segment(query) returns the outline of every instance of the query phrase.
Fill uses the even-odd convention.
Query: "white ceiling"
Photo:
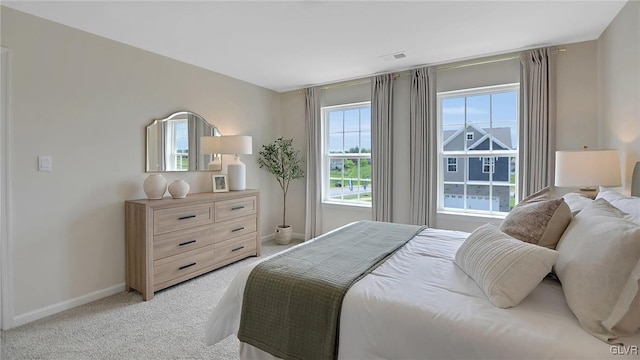
[[[236,78],[279,92],[362,77],[377,73],[408,69],[422,65],[437,64],[543,46],[564,44],[597,39],[610,23],[627,1],[616,0],[594,1],[475,1],[139,1],[2,1],[2,5]],[[385,61],[379,57],[402,51],[407,55],[404,59]]]

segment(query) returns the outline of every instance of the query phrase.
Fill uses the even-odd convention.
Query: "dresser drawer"
[[[154,237],[154,260],[160,259],[206,246],[214,244],[214,231],[212,227],[204,230],[200,229],[188,230],[159,235]]]
[[[248,253],[256,253],[256,233],[253,233],[224,242],[215,244],[214,262],[217,263]]]
[[[213,223],[213,211],[211,203],[206,203],[188,206],[158,210],[154,211],[154,234],[156,235],[178,230],[180,230]]]
[[[245,197],[236,199],[224,200],[215,202],[215,221],[218,222],[254,214],[257,212],[257,199],[255,195],[250,197]]]
[[[203,248],[195,249],[178,255],[154,261],[154,287],[176,278],[202,269],[214,265],[214,246],[209,246]]]
[[[216,244],[229,239],[244,235],[255,232],[257,228],[257,219],[256,215],[251,215],[240,218],[229,220],[218,223],[215,224],[215,234],[214,236]]]

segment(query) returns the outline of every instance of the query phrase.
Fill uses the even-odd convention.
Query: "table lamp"
[[[227,165],[228,172],[229,190],[234,191],[246,189],[246,165],[240,161],[239,154],[252,154],[252,140],[251,136],[234,135],[232,136],[222,136],[220,144],[221,153],[234,155],[234,161]]]
[[[555,186],[562,187],[576,187],[580,188],[580,192],[589,197],[594,198],[597,192],[597,186],[622,186],[621,177],[620,164],[618,150],[590,150],[586,148],[581,151],[557,151],[556,156],[555,179]]]

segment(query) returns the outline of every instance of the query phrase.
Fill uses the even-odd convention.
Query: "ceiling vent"
[[[390,61],[402,59],[407,57],[404,51],[399,51],[401,52],[398,52],[386,55],[379,56],[379,58],[385,61]]]

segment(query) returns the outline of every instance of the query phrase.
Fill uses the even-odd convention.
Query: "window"
[[[450,157],[448,158],[447,159],[447,172],[457,172],[457,161],[458,159],[454,157]]]
[[[484,157],[482,158],[483,162],[483,167],[482,169],[483,173],[494,173],[494,158],[490,157]]]
[[[369,102],[327,107],[322,108],[324,156],[323,163],[323,202],[350,205],[371,206],[371,111]]]
[[[518,151],[518,100],[519,84],[504,85],[438,93],[439,146],[439,211],[443,211],[467,214],[503,214],[508,212],[516,205],[516,198]]]

